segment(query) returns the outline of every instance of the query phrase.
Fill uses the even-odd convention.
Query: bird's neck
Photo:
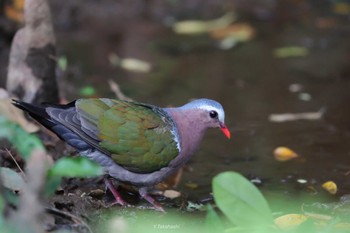
[[[180,143],[181,149],[179,155],[173,162],[176,167],[182,165],[187,162],[190,158],[195,152],[199,145],[202,139],[205,132],[206,128],[197,122],[195,117],[192,117],[193,115],[190,109],[183,110],[178,108],[167,108],[166,110],[171,117],[174,121],[176,125],[180,139]]]

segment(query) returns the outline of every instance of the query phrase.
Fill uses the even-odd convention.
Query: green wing
[[[106,99],[81,99],[76,101],[76,109],[79,115],[82,125],[82,129],[92,137],[99,141],[99,145],[103,151],[108,151],[115,162],[129,170],[135,172],[146,173],[158,170],[166,166],[178,155],[179,151],[174,136],[170,131],[173,130],[174,124],[165,111],[154,106],[134,102]]]

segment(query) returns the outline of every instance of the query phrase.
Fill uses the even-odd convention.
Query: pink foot
[[[139,189],[139,193],[141,197],[147,201],[153,206],[155,210],[165,213],[165,211],[161,205],[157,202],[156,202],[154,198],[149,195],[147,191],[147,190],[148,189],[143,187]]]
[[[124,206],[126,203],[122,198],[119,193],[116,189],[111,181],[107,178],[104,179],[104,180],[107,187],[111,192],[113,195],[115,199],[115,202],[112,204],[118,204],[122,206]]]

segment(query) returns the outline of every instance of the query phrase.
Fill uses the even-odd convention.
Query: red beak
[[[231,135],[231,134],[226,125],[225,124],[220,122],[220,128],[221,130],[228,139],[230,139]]]

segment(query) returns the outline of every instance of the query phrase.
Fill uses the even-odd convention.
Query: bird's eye
[[[211,118],[217,118],[218,117],[218,113],[215,111],[210,111],[209,114]]]

